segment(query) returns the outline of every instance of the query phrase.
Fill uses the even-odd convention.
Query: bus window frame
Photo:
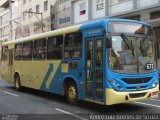
[[[64,60],[81,60],[82,58],[82,53],[83,47],[82,49],[83,45],[83,35],[82,31],[76,31],[78,32],[74,32],[66,34],[65,33],[64,40],[64,51],[63,57],[64,55]],[[69,50],[66,50],[66,45],[66,43],[68,35],[72,35],[70,34],[80,34],[81,38],[81,42],[79,47],[78,45],[79,48],[80,46],[80,50],[77,49],[75,50],[73,48],[74,45],[75,46],[75,44],[73,45],[67,46],[68,48],[69,46]],[[66,53],[64,52],[68,51],[72,51],[74,50],[74,53],[75,55],[75,52],[81,52],[79,54],[79,58],[73,58],[72,56],[75,56],[73,55],[70,55],[70,53],[67,55],[71,56],[69,58],[66,58],[65,55]],[[76,47],[74,47],[75,49],[77,46],[76,46]],[[75,41],[74,39],[73,41]]]
[[[22,43],[22,61],[32,61],[33,59],[33,40],[29,41],[27,41]],[[28,42],[32,43],[31,46],[32,44],[31,49],[32,50],[26,50],[32,52],[30,53],[31,57],[32,58],[27,59],[29,58],[25,59],[27,58],[24,59],[23,53],[24,55],[24,44],[26,43],[30,43]]]
[[[63,55],[64,51],[64,36],[62,33],[61,35],[53,36],[48,37],[47,41],[46,52],[47,56],[46,59],[49,60],[61,60],[65,57],[63,57],[64,53]],[[49,47],[48,43],[49,45],[49,41],[53,40],[55,37],[57,41],[57,37],[58,38],[62,37],[62,41],[61,54],[61,58],[55,59],[57,58],[48,58],[49,54],[48,55],[49,51],[47,50],[50,50]],[[53,54],[54,52],[54,45],[52,49],[51,48]],[[60,48],[60,47],[59,46],[59,48]],[[51,53],[50,52],[50,54],[51,54]]]
[[[46,60],[47,56],[47,51],[46,53],[47,45],[47,38],[40,38],[42,39],[37,39],[33,41],[33,45],[32,48],[33,46],[32,51],[32,60],[37,61],[42,61]],[[34,55],[34,52],[38,50],[39,50],[39,48],[35,48],[35,42],[39,42],[37,41],[45,41],[45,46],[42,47],[44,48],[43,51],[45,55],[44,59],[36,59]]]
[[[23,43],[21,41],[20,43],[16,43],[14,46],[15,50],[14,48],[14,60],[17,61],[21,61],[22,59],[23,46]],[[16,45],[20,45],[21,43],[21,50],[20,59],[16,59],[16,55],[15,57],[16,53]]]

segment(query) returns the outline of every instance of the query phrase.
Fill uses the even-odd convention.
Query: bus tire
[[[78,93],[76,85],[74,82],[71,81],[67,84],[65,92],[67,102],[72,105],[77,105],[79,102],[78,97]]]
[[[22,88],[20,80],[20,76],[18,75],[16,75],[15,78],[15,89],[18,91],[22,90]]]

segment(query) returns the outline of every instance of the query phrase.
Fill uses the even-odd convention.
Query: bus
[[[77,104],[79,100],[83,100],[105,105],[110,105],[148,99],[158,98],[159,83],[158,76],[156,46],[156,41],[154,32],[152,26],[146,23],[124,19],[106,18],[72,26],[27,37],[15,40],[13,40],[3,43],[2,50],[1,69],[2,67],[1,77],[8,82],[15,85],[16,90],[20,90],[24,87],[26,87],[52,93],[65,96],[68,103],[73,105]]]

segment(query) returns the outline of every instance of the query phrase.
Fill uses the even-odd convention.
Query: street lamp
[[[38,20],[41,25],[41,29],[43,33],[43,13],[39,13],[30,11],[26,11],[26,13],[30,14],[34,14]],[[41,16],[41,21],[38,17],[37,14],[40,14]]]

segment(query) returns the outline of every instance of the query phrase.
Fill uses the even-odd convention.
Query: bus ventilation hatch
[[[128,84],[138,84],[145,83],[149,82],[152,78],[153,77],[149,77],[147,78],[122,78],[123,81]]]

